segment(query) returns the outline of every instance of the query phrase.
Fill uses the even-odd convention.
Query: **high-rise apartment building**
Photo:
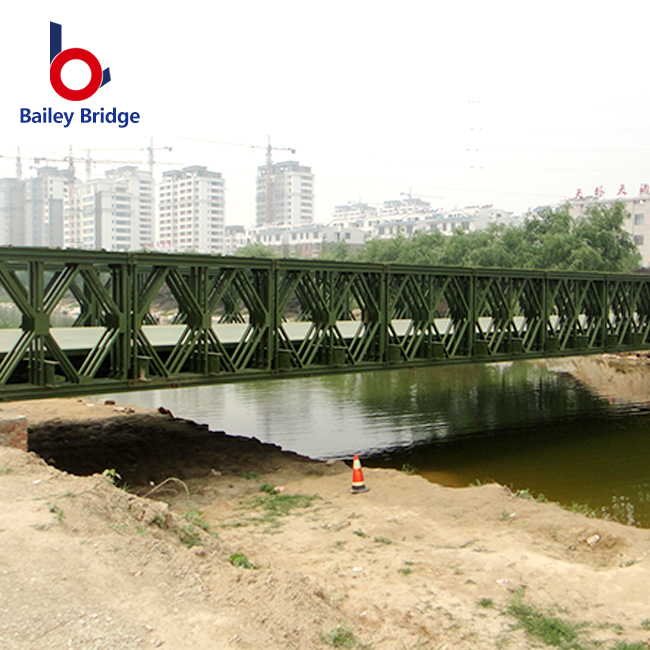
[[[256,187],[256,226],[271,224],[285,224],[298,225],[312,222],[314,217],[314,177],[309,166],[301,166],[298,162],[290,161],[258,167]]]
[[[24,181],[14,178],[5,178],[0,180],[0,245],[24,245],[25,231]]]
[[[14,239],[13,244],[31,246],[60,247],[64,246],[64,218],[74,172],[69,169],[62,170],[51,166],[45,166],[37,169],[37,175],[24,181],[24,199],[25,203],[24,236],[19,240]]]
[[[126,166],[105,172],[105,178],[94,179],[84,182],[76,181],[71,185],[65,212],[64,244],[68,247],[91,249],[102,249],[115,251],[138,250],[152,247],[154,240],[154,216],[153,212],[154,186],[150,172],[140,170],[134,166]]]
[[[158,198],[158,227],[156,235],[156,247],[167,252],[192,251],[201,253],[224,254],[224,224],[225,214],[224,181],[221,173],[210,171],[204,166],[190,166],[182,169],[164,172]]]

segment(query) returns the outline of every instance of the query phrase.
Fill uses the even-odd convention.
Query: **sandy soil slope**
[[[445,488],[394,470],[364,469],[368,493],[349,495],[351,471],[345,464],[314,462],[255,441],[228,436],[165,414],[132,413],[76,399],[25,404],[34,423],[42,412],[44,424],[34,425],[29,444],[54,465],[94,475],[77,477],[48,464],[35,454],[0,448],[0,647],[5,649],[78,648],[263,649],[349,647],[381,649],[448,649],[530,648],[540,644],[521,627],[512,605],[532,607],[538,620],[576,623],[574,646],[614,648],[617,644],[650,642],[650,532],[570,513],[551,503],[540,503],[496,485],[459,489]],[[112,484],[102,469],[117,469],[129,491]]]

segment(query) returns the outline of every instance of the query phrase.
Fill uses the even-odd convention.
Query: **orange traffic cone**
[[[367,492],[369,491],[365,484],[361,464],[359,458],[357,454],[355,454],[353,460],[353,468],[352,485],[348,492],[355,494]]]

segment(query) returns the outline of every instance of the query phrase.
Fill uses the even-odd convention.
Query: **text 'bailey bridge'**
[[[191,254],[125,253],[0,247],[0,400],[10,400],[205,384],[262,378],[468,362],[485,362],[640,349],[650,341],[650,276],[345,263],[322,261],[252,259]]]

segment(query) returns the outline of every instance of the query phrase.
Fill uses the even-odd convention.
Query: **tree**
[[[353,255],[349,245],[345,241],[331,242],[324,241],[321,245],[318,259],[338,261],[350,261],[353,257]]]
[[[486,229],[472,232],[457,228],[450,237],[438,231],[431,233],[418,232],[408,238],[403,235],[391,240],[372,240],[366,243],[357,256],[360,261],[429,265],[456,265],[472,267],[486,267],[625,272],[638,268],[641,259],[630,234],[623,229],[624,220],[630,217],[623,204],[617,203],[610,206],[595,206],[588,209],[585,217],[573,218],[567,206],[555,209],[548,208],[538,213],[529,215],[522,226],[505,226],[493,224]]]
[[[235,251],[235,256],[242,257],[265,258],[277,258],[276,253],[271,248],[267,247],[260,243],[250,243]]]

